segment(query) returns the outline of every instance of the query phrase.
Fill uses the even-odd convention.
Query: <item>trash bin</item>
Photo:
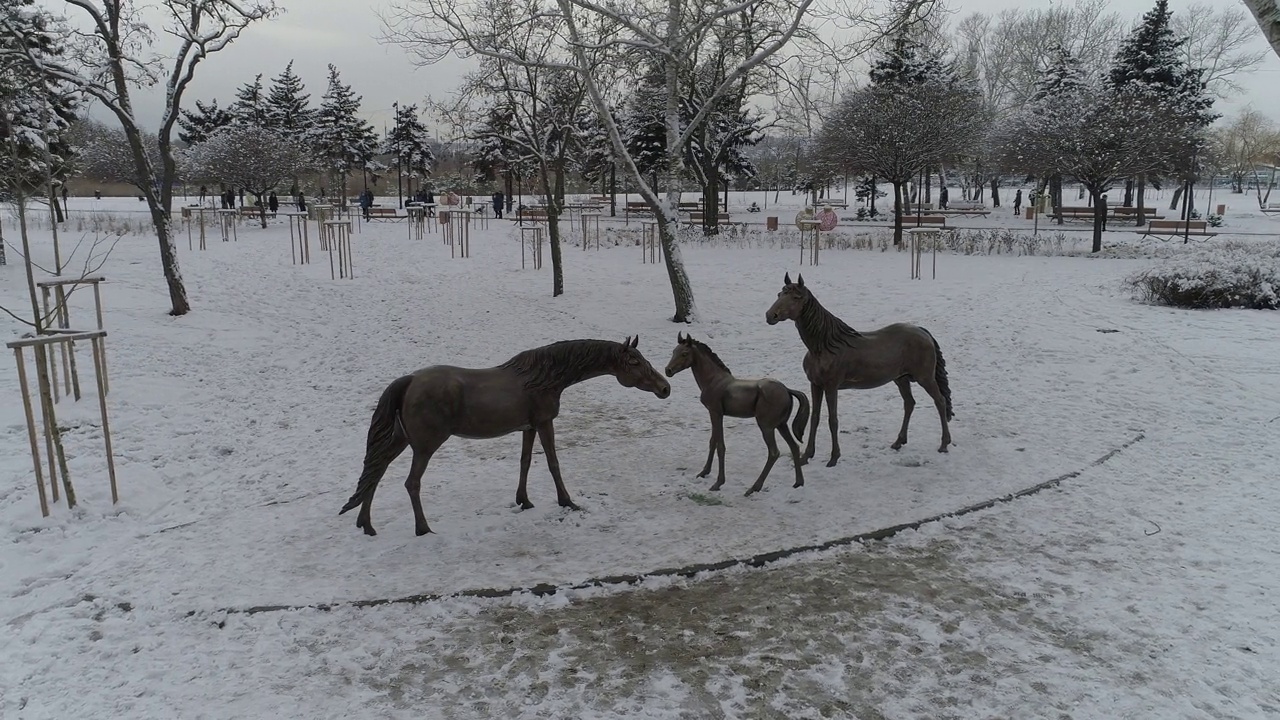
[[[778,216],[770,216],[766,218],[766,226],[768,231],[778,231]]]

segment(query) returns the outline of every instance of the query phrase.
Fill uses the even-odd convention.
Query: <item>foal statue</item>
[[[689,367],[701,391],[700,400],[710,413],[712,431],[706,464],[698,477],[707,477],[711,470],[713,457],[718,453],[719,465],[717,479],[710,489],[717,492],[725,482],[725,448],[722,419],[726,416],[756,419],[768,449],[768,459],[758,479],[746,492],[747,496],[759,491],[780,454],[776,444],[775,431],[780,432],[791,451],[796,475],[794,487],[801,487],[804,483],[801,467],[804,463],[796,440],[786,426],[793,409],[793,398],[800,403],[794,421],[795,437],[802,437],[810,403],[803,393],[788,388],[774,379],[746,380],[736,379],[723,362],[707,345],[688,336],[678,336],[678,342],[665,372],[668,378]]]

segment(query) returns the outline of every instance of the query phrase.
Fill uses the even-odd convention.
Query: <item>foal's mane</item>
[[[805,300],[796,324],[805,345],[811,350],[817,352],[832,352],[842,347],[852,346],[854,339],[862,335],[824,307],[820,303],[810,290],[805,288]]]
[[[687,342],[693,347],[702,351],[718,367],[731,374],[731,370],[727,366],[708,345],[691,337],[686,337]]]
[[[621,344],[615,341],[591,339],[561,341],[520,352],[498,367],[514,371],[522,380],[527,389],[533,391],[562,389],[581,381],[587,377],[612,368],[616,365]]]

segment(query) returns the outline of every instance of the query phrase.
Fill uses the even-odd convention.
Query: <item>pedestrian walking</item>
[[[505,197],[503,192],[499,191],[495,191],[491,198],[494,209],[495,217],[499,219],[503,218],[503,210]]]

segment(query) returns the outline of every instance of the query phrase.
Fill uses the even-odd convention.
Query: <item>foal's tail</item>
[[[810,412],[810,402],[807,396],[802,392],[788,388],[788,393],[799,401],[799,411],[793,419],[792,426],[793,435],[799,442],[802,438]]]
[[[368,434],[364,467],[355,492],[343,507],[339,514],[343,514],[359,505],[372,496],[390,463],[404,450],[408,443],[400,427],[399,418],[405,392],[413,378],[410,374],[394,380],[382,394],[374,411]]]
[[[947,419],[950,420],[954,418],[954,414],[945,361],[943,354],[937,341],[928,331],[921,328],[928,334],[933,343],[935,349],[936,359],[935,380],[946,402],[947,408]]]

